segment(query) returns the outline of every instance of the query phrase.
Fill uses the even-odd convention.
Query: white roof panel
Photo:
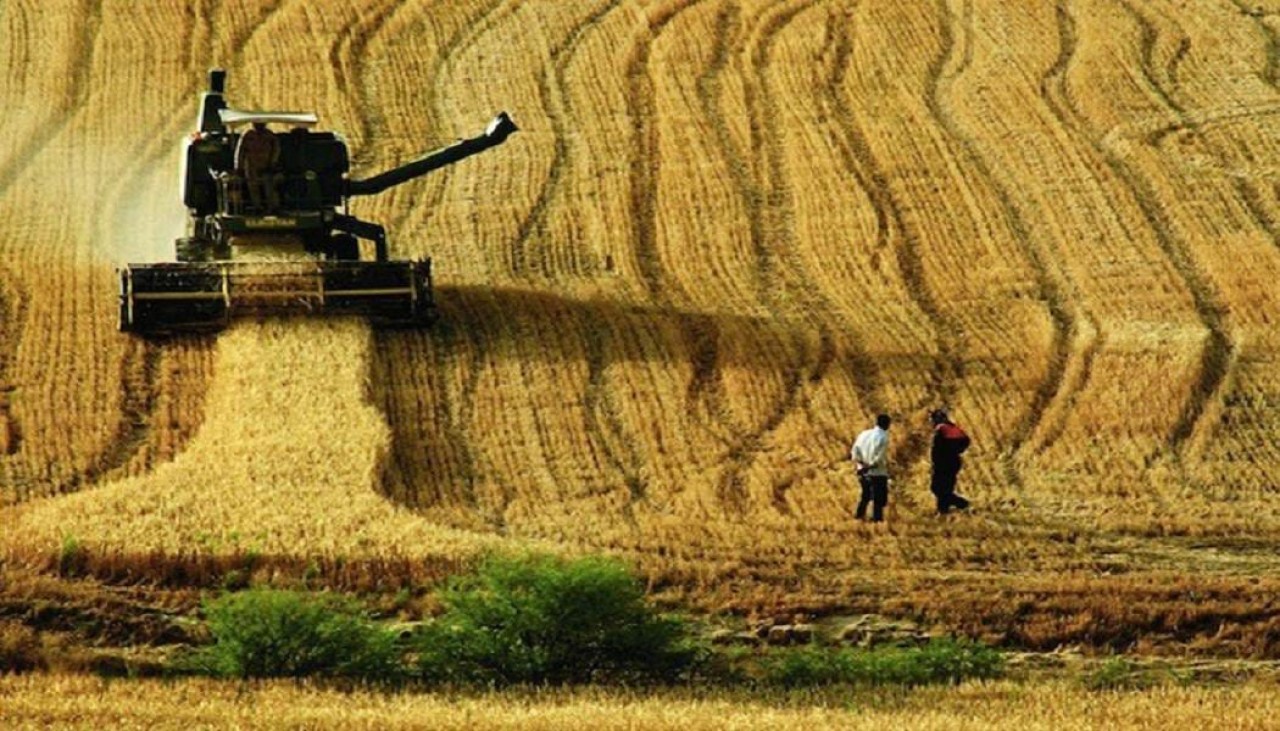
[[[266,111],[246,111],[231,109],[223,109],[218,111],[223,125],[232,126],[250,124],[258,122],[283,124],[293,127],[309,127],[318,123],[318,117],[313,113]]]

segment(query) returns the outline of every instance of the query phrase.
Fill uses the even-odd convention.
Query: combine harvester
[[[430,260],[389,261],[384,227],[347,214],[348,198],[376,194],[500,144],[517,128],[505,111],[492,120],[483,134],[430,153],[422,158],[365,179],[349,178],[350,160],[344,139],[334,132],[312,131],[318,117],[311,113],[238,111],[228,107],[224,99],[225,70],[210,71],[210,88],[202,97],[198,131],[185,144],[182,176],[183,200],[189,211],[188,234],[175,242],[175,262],[128,264],[119,270],[119,328],[129,333],[156,334],[220,329],[237,317],[294,313],[361,315],[378,325],[411,326],[429,323],[434,315]],[[267,127],[274,124],[288,128],[278,135]]]

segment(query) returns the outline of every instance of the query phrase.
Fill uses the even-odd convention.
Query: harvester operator
[[[274,213],[279,207],[279,197],[276,185],[276,173],[280,156],[280,143],[275,134],[268,129],[265,122],[254,122],[251,129],[242,134],[236,147],[234,158],[236,171],[244,178],[251,204],[256,210]]]

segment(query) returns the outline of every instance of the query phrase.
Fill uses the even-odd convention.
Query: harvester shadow
[[[645,464],[649,459],[628,435],[639,426],[625,423],[626,400],[651,398],[637,389],[650,388],[666,392],[664,398],[652,397],[652,404],[670,403],[673,391],[683,401],[694,423],[715,420],[727,390],[722,376],[727,370],[746,371],[747,377],[780,383],[796,375],[814,382],[842,369],[847,373],[865,366],[855,345],[838,337],[830,370],[819,367],[825,345],[818,329],[805,322],[752,314],[691,312],[598,298],[578,299],[546,291],[471,286],[437,287],[440,322],[424,331],[379,331],[374,364],[374,395],[393,432],[392,454],[383,490],[388,498],[409,508],[458,515],[473,514],[480,524],[499,525],[516,483],[526,478],[494,469],[492,430],[504,427],[493,409],[538,409],[531,394],[544,389],[558,394],[565,413],[536,415],[546,424],[561,418],[586,422],[587,436],[598,448],[560,450],[559,457],[580,453],[585,463],[567,468],[576,474],[599,474],[603,489],[630,490],[632,502],[643,497]],[[876,354],[878,368],[928,368],[927,354]],[[644,364],[647,373],[627,375],[623,389],[607,373],[611,367]],[[472,444],[480,433],[489,444],[484,450]],[[838,458],[846,447],[838,441],[832,447]],[[722,433],[728,430],[709,423],[706,428]]]

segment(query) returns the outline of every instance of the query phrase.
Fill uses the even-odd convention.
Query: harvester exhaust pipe
[[[209,71],[209,89],[202,95],[198,125],[199,131],[205,133],[219,133],[225,131],[225,126],[218,112],[228,107],[224,95],[226,79],[226,70],[221,68],[214,68]]]

